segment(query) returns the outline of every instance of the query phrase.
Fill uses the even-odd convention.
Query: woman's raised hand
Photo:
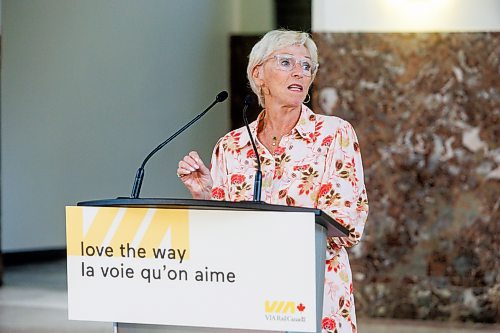
[[[180,179],[189,191],[194,199],[202,199],[209,200],[211,197],[211,192],[213,183],[209,169],[204,164],[196,151],[192,151],[181,160],[178,165],[177,174]]]

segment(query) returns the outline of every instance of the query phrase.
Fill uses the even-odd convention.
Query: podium
[[[326,244],[326,236],[345,237],[349,231],[320,209],[274,205],[257,202],[234,202],[182,199],[145,199],[119,198],[81,202],[66,209],[68,256],[68,319],[113,322],[114,333],[151,332],[189,333],[194,332],[321,332]]]

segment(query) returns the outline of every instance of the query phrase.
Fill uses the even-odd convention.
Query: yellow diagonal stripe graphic
[[[92,222],[88,231],[84,236],[83,231],[83,207],[67,207],[67,255],[81,255],[81,242],[94,246],[102,246],[103,241],[112,223],[117,215],[120,208],[113,207],[101,208],[98,211]]]
[[[171,243],[170,248],[177,249],[186,249],[186,254],[185,259],[189,258],[189,222],[188,210],[178,209],[171,209],[167,210],[158,210],[154,216],[140,244],[140,247],[148,249],[147,253],[148,257],[152,257],[152,248],[158,248],[168,231],[170,231],[171,237]]]
[[[95,207],[66,207],[67,249],[68,256],[81,256],[84,248],[92,248],[92,253],[100,250],[102,254],[105,239],[111,239],[110,243],[105,246],[112,248],[112,256],[117,257],[122,255],[121,246],[131,245],[138,235],[141,228],[147,227],[143,236],[139,240],[139,245],[136,249],[141,248],[145,249],[147,258],[153,258],[154,249],[159,249],[166,234],[170,232],[170,244],[164,244],[166,248],[186,250],[185,259],[189,259],[189,219],[188,210],[176,209],[158,209],[154,212],[148,225],[146,216],[149,210],[148,208],[133,208],[99,207],[86,234],[84,234],[84,209],[95,210]]]
[[[111,241],[110,245],[117,251],[122,244],[132,243],[132,239],[133,240],[136,234],[148,211],[148,209],[139,208],[141,209],[127,209],[122,220]]]
[[[90,245],[98,246],[102,246],[104,239],[108,232],[110,228],[112,223],[116,217],[118,213],[120,208],[116,208],[108,208],[106,209],[100,208],[86,235],[84,235],[83,243],[87,243]]]
[[[83,211],[77,207],[66,207],[66,230],[67,252],[68,256],[72,255],[73,256],[79,255],[80,251],[80,243],[83,239]]]

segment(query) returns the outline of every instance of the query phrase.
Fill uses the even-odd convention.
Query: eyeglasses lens
[[[316,69],[316,65],[311,61],[306,59],[296,59],[295,57],[288,55],[276,55],[275,57],[276,61],[276,65],[277,69],[285,71],[292,71],[295,67],[297,62],[302,70],[302,71],[305,76],[312,76],[312,75]]]

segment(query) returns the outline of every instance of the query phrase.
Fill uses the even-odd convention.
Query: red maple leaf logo
[[[304,311],[306,307],[301,303],[297,306],[297,309],[301,312],[303,312]]]

